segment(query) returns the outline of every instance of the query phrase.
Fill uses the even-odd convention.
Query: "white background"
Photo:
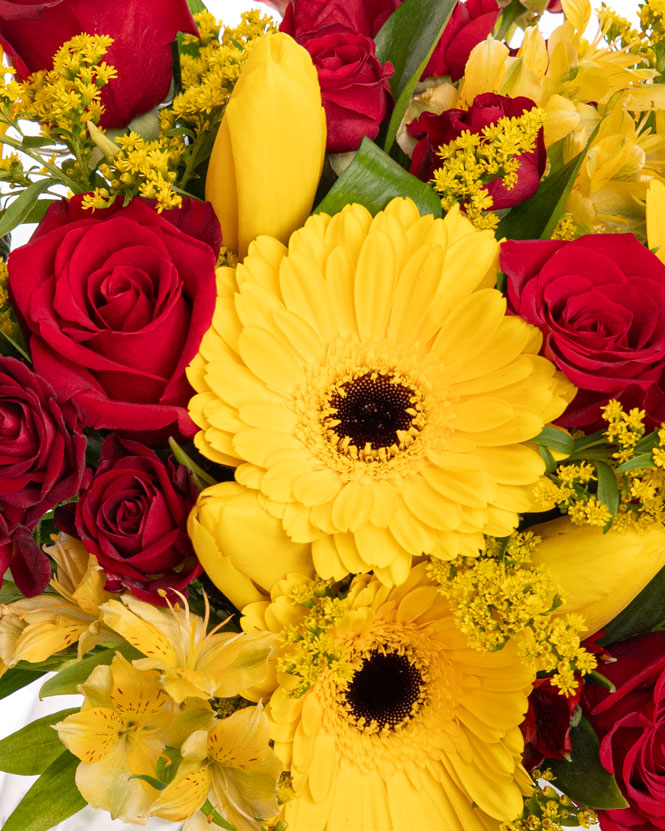
[[[41,681],[29,687],[25,688],[0,701],[0,738],[10,734],[24,724],[48,713],[75,706],[77,702],[75,697],[57,697],[38,702],[38,692]],[[87,810],[57,827],[59,831],[122,831],[126,828],[136,828],[108,819],[108,814]],[[22,796],[34,779],[29,777],[7,776],[0,773],[0,828]],[[238,22],[241,11],[251,8],[266,10],[260,3],[249,0],[206,0],[207,8],[227,25]],[[610,0],[609,4],[616,12],[635,21],[637,13],[637,0]],[[561,23],[562,15],[546,15],[540,27],[546,34]],[[30,232],[26,227],[14,233],[14,245],[20,244],[27,239]],[[146,827],[150,829],[175,829],[174,825],[155,822]],[[599,1],[593,0],[595,8],[600,5]]]

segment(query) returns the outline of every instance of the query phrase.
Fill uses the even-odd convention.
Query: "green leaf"
[[[56,732],[51,725],[63,720],[67,716],[80,711],[80,708],[69,708],[38,719],[0,741],[0,770],[8,773],[22,775],[38,775],[44,773],[51,763],[61,755],[65,749]]]
[[[616,687],[608,678],[596,670],[593,670],[585,676],[584,681],[585,684],[591,684],[605,688],[611,693],[616,692]]]
[[[557,463],[548,447],[544,445],[540,445],[539,450],[541,457],[545,463],[546,467],[546,473],[553,473],[557,467]]]
[[[86,806],[86,801],[79,792],[75,784],[75,772],[80,760],[66,749],[47,769],[33,785],[3,826],[2,831],[48,831]]]
[[[652,452],[647,452],[638,455],[616,467],[616,473],[622,473],[633,469],[642,468],[651,468],[655,467]]]
[[[31,136],[24,136],[21,142],[21,148],[29,149],[34,148],[39,148],[49,146],[53,146],[58,143],[51,138],[44,136]]]
[[[647,585],[632,601],[629,605],[604,627],[606,633],[599,639],[599,643],[605,646],[618,642],[655,629],[665,622],[665,608],[663,602],[665,595],[665,566],[655,576]]]
[[[13,668],[10,668],[0,679],[0,700],[19,689],[21,689],[46,674],[41,671],[36,671]]]
[[[642,437],[635,445],[635,450],[639,453],[649,451],[651,450],[659,444],[659,440],[658,431],[654,431]]]
[[[75,694],[79,693],[78,686],[86,681],[94,668],[99,665],[110,665],[116,652],[120,652],[129,660],[145,656],[129,644],[123,644],[117,647],[108,648],[90,655],[61,669],[56,675],[52,677],[41,687],[40,696],[42,698],[58,695]]]
[[[30,357],[20,344],[6,332],[0,328],[0,335],[2,335],[4,341],[10,345],[12,349],[16,351],[19,355],[26,359],[28,363],[32,363]],[[7,353],[3,350],[1,342],[0,344],[0,354],[6,355]]]
[[[174,438],[171,435],[168,440],[169,446],[173,455],[179,464],[183,465],[190,471],[199,490],[203,490],[206,487],[216,484],[216,481],[208,474],[179,446]]]
[[[412,95],[413,90],[419,80],[454,7],[457,0],[405,0],[388,19],[376,36],[375,40],[377,57],[381,63],[391,62],[395,71],[390,83],[395,104],[387,131],[384,147],[387,153],[393,145],[397,131]]]
[[[204,3],[200,0],[186,0],[190,11],[193,15],[202,11],[207,11],[207,8]]]
[[[23,190],[18,197],[14,199],[8,207],[0,213],[0,237],[9,233],[16,227],[26,221],[38,199],[39,195],[46,190],[54,183],[49,179],[41,179],[33,183]]]
[[[201,807],[201,811],[208,817],[211,817],[214,824],[226,829],[229,831],[237,831],[236,827],[225,820],[214,808],[208,799]]]
[[[412,198],[422,215],[429,214],[442,216],[440,200],[431,187],[412,176],[369,139],[365,137],[352,161],[320,203],[315,208],[314,213],[324,212],[332,215],[338,212],[346,205],[352,203],[361,203],[374,215],[383,209],[392,198],[400,196]]]
[[[602,766],[599,759],[599,741],[589,722],[583,716],[578,725],[570,729],[571,746],[571,761],[559,760],[545,760],[541,767],[551,769],[556,778],[553,784],[573,799],[595,809],[608,810],[628,807],[628,803],[620,792],[613,775],[609,774]]]
[[[547,447],[552,450],[570,455],[574,449],[574,441],[568,434],[561,430],[550,426],[545,426],[539,435],[531,440],[533,443]]]
[[[595,461],[594,463],[596,468],[598,480],[597,496],[600,502],[608,507],[611,514],[611,518],[604,528],[604,533],[610,530],[619,505],[619,489],[615,474],[611,467],[603,461]]]

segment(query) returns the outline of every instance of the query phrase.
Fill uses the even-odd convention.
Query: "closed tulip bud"
[[[310,213],[322,169],[326,142],[325,115],[316,71],[307,52],[286,34],[278,33],[263,37],[252,50],[228,103],[211,155],[206,184],[206,199],[211,202],[222,227],[224,245],[243,258],[251,241],[261,234],[271,235],[286,243],[291,233],[302,225]]]

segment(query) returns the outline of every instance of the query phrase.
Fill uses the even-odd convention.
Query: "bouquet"
[[[9,60],[0,87],[3,258],[0,277],[0,696],[47,674],[41,696],[81,693],[82,705],[39,719],[0,741],[0,770],[39,777],[3,826],[4,831],[46,831],[89,804],[137,826],[156,816],[192,831],[544,831],[599,823],[604,831],[665,829],[665,609],[665,8],[661,0],[643,0],[635,27],[604,5],[593,30],[589,0],[292,0],[278,3],[282,22],[248,11],[237,27],[224,27],[199,0],[53,0],[0,2],[0,40]],[[29,242],[9,252],[11,231],[25,222],[39,223]],[[538,25],[552,11],[564,14],[547,39]]]

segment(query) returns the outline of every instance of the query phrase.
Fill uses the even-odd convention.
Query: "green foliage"
[[[36,720],[0,741],[0,770],[8,773],[22,775],[41,775],[63,753],[65,749],[52,725],[62,720],[69,715],[78,712],[80,708],[71,708],[51,714]]]

